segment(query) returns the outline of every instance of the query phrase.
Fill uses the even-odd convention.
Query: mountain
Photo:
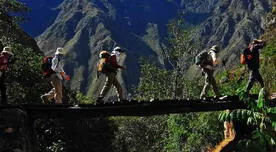
[[[126,66],[126,70],[118,73],[120,81],[124,83],[124,88],[130,91],[139,82],[139,57],[149,57],[161,66],[165,66],[166,62],[162,54],[162,46],[167,34],[167,25],[170,20],[176,17],[178,13],[183,13],[186,23],[197,26],[194,36],[200,39],[206,49],[214,44],[219,44],[223,49],[221,54],[222,58],[226,60],[229,67],[237,63],[240,50],[245,47],[250,40],[254,38],[258,38],[264,31],[263,29],[264,17],[271,9],[272,1],[254,0],[150,0],[141,0],[137,1],[131,0],[122,0],[118,1],[106,0],[59,0],[54,2],[46,3],[46,0],[29,1],[25,0],[26,4],[31,7],[34,11],[29,13],[30,21],[23,26],[30,33],[34,35],[38,35],[36,39],[39,46],[45,54],[51,54],[56,47],[63,46],[66,51],[66,64],[65,69],[73,78],[70,85],[73,89],[77,89],[90,95],[97,95],[105,80],[96,78],[96,66],[98,53],[104,49],[110,51],[116,46],[120,46],[124,49],[126,53],[121,59],[120,63]],[[192,67],[188,69],[188,73],[194,74],[196,70],[192,63],[187,63]],[[188,59],[194,56],[187,56]]]

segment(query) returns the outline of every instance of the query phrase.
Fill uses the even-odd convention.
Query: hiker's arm
[[[124,67],[120,65],[118,65],[118,63],[116,59],[117,58],[112,58],[113,66],[114,64],[115,68],[119,68],[124,69]]]
[[[260,49],[264,48],[266,44],[265,43],[263,40],[255,40],[254,42],[254,46],[256,49]]]
[[[210,55],[211,55],[213,63],[213,65],[217,65],[219,62],[217,58],[216,53],[212,51]]]
[[[60,75],[66,80],[70,80],[72,78],[63,71],[59,73],[61,74]]]
[[[58,59],[57,58],[53,58],[52,61],[52,67],[51,65],[52,70],[56,72],[56,73],[60,73],[62,76],[65,75],[66,75],[63,69],[59,63]]]
[[[56,72],[60,72],[58,68],[58,59],[57,58],[53,58],[52,61],[52,67],[51,65],[52,70]]]
[[[265,47],[265,42],[261,41],[263,42],[256,44],[257,49],[261,49]]]
[[[63,68],[63,66],[62,62],[58,62],[57,69],[59,69],[59,72],[62,77],[66,80],[70,80],[71,79],[69,75],[67,75]]]
[[[122,66],[117,64],[117,68],[124,69],[126,69]]]

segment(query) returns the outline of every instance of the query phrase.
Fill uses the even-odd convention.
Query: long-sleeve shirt
[[[110,56],[112,57],[110,58],[112,66],[114,66],[117,70],[119,68],[123,68],[123,66],[119,65],[118,66],[117,59],[117,58],[115,54]]]
[[[59,60],[56,55],[55,57],[54,55],[54,58],[52,60],[52,67],[51,65],[52,70],[56,72],[57,76],[62,80],[63,79],[60,73],[63,72],[64,72],[63,65]]]
[[[245,59],[249,69],[254,70],[260,69],[259,68],[259,49],[262,49],[265,45],[265,43],[263,42],[259,42],[261,43],[250,44],[247,50],[246,48],[243,53],[245,55]]]
[[[120,52],[116,51],[112,51],[111,54],[111,56],[115,55],[116,57],[116,61],[119,62],[119,60]]]
[[[216,62],[217,62],[217,58],[216,53],[212,50],[210,50],[208,54],[209,54],[213,63]]]

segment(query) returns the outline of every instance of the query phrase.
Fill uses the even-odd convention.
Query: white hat
[[[219,52],[219,46],[215,45],[211,47],[211,51],[212,50],[216,52]]]
[[[58,47],[55,53],[55,55],[61,54],[65,54],[62,52],[65,50],[61,47]]]
[[[120,47],[116,47],[112,50],[114,51],[123,52],[123,51]]]
[[[6,53],[11,55],[15,55],[11,52],[11,47],[7,46],[5,48],[4,46],[2,53]]]

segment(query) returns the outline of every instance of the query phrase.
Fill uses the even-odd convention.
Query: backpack
[[[246,52],[249,51],[249,48],[245,48],[247,49],[244,49],[242,54],[240,56],[240,63],[242,64],[246,64],[247,62],[247,56]]]
[[[12,63],[12,61],[13,61],[11,57],[13,56],[8,55],[4,54],[6,55],[2,54],[0,54],[0,70],[7,70],[10,63]]]
[[[242,54],[240,56],[240,63],[242,64],[246,64],[246,61],[245,56],[246,55]]]
[[[41,67],[43,72],[43,76],[45,77],[49,77],[56,72],[54,71],[53,71],[51,67],[52,65],[52,61],[53,57],[51,56],[47,56],[43,58],[42,65]]]
[[[97,66],[97,70],[98,72],[106,74],[107,73],[112,72],[116,72],[116,68],[113,66],[112,65],[110,58],[101,58],[98,63]]]
[[[203,51],[199,53],[195,58],[195,64],[198,65],[202,65],[206,63],[208,59],[209,54],[208,53],[207,51]]]

